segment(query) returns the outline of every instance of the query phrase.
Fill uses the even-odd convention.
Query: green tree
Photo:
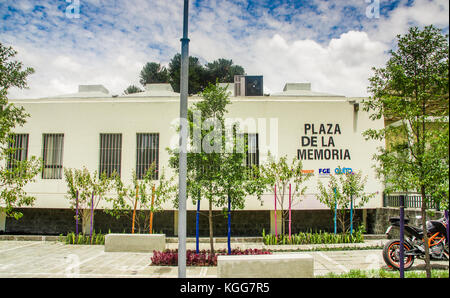
[[[128,95],[131,94],[142,92],[142,90],[138,87],[134,85],[132,85],[128,86],[124,91],[124,94]]]
[[[220,171],[222,160],[223,130],[226,110],[226,106],[230,103],[226,89],[210,84],[201,94],[202,100],[198,102],[194,103],[194,111],[190,109],[188,112],[188,121],[190,129],[200,130],[200,135],[190,139],[192,149],[187,155],[187,190],[192,199],[196,201],[205,198],[208,202],[208,212],[210,243],[211,251],[214,255],[213,230],[213,206],[221,207],[225,204],[221,192],[221,187],[219,179],[221,174]],[[179,169],[178,157],[179,158],[178,150],[168,150],[171,155],[170,164],[177,172]],[[209,121],[211,125],[204,125]],[[200,117],[194,119],[194,116]],[[194,131],[191,135],[195,135]]]
[[[0,43],[0,213],[4,213],[9,217],[13,217],[19,219],[23,214],[13,209],[15,208],[34,205],[35,197],[29,195],[24,191],[24,187],[29,183],[34,181],[36,176],[41,170],[41,160],[33,156],[26,160],[17,160],[15,152],[20,149],[14,144],[13,129],[26,123],[26,118],[30,116],[23,107],[18,107],[9,102],[7,97],[9,88],[27,88],[27,76],[35,72],[32,68],[28,67],[24,69],[22,62],[13,59],[17,53],[12,47],[7,47]]]
[[[140,73],[140,82],[144,87],[146,84],[155,83],[167,83],[169,79],[168,75],[168,71],[165,67],[158,63],[154,62],[149,62],[144,65],[144,66]]]
[[[353,200],[353,209],[361,208],[372,198],[377,194],[375,193],[365,193],[365,186],[367,182],[367,176],[363,177],[361,170],[356,173],[354,173],[335,175],[331,175],[328,185],[325,186],[320,180],[318,186],[319,193],[317,198],[320,202],[329,207],[333,214],[337,209],[337,214],[336,218],[339,223],[342,233],[346,233],[349,229],[351,223],[350,221],[349,214],[352,202]]]
[[[205,65],[208,76],[208,82],[213,83],[217,80],[221,83],[234,83],[234,75],[244,75],[245,71],[243,67],[238,65],[234,65],[232,60],[221,58]]]
[[[116,195],[108,198],[107,201],[112,204],[110,208],[105,208],[104,212],[118,218],[124,216],[133,221],[133,211],[136,210],[135,222],[137,227],[138,233],[148,231],[149,227],[151,213],[156,213],[162,211],[162,205],[175,194],[174,177],[166,177],[163,169],[158,181],[153,179],[155,168],[154,163],[148,170],[143,179],[138,179],[134,170],[132,173],[132,184],[127,187],[117,174],[113,178],[114,188]]]
[[[189,94],[197,94],[204,90],[209,84],[215,84],[217,81],[221,83],[234,83],[234,75],[242,75],[246,73],[243,67],[238,65],[234,65],[232,60],[221,58],[209,63],[204,66],[200,63],[199,58],[190,56],[189,59]],[[181,58],[181,54],[176,54],[171,60],[169,64],[169,80],[175,92],[180,92],[180,78]]]
[[[201,64],[198,57],[189,56],[189,78],[188,84],[189,88],[188,93],[191,94],[197,94],[203,90],[207,85],[207,74],[205,68]],[[170,61],[168,70],[169,76],[169,81],[175,93],[176,92],[180,92],[180,83],[181,61],[181,54],[176,54]]]
[[[72,209],[75,209],[78,203],[78,208],[81,215],[82,229],[82,233],[86,235],[93,230],[95,211],[103,199],[108,199],[105,197],[112,185],[112,179],[108,177],[105,173],[99,176],[96,170],[92,175],[87,168],[83,167],[83,169],[73,169],[65,168],[64,171],[65,178],[67,185],[67,193],[66,197],[69,201]],[[94,212],[91,219],[91,215],[92,209]],[[112,176],[113,177],[117,176],[114,172]]]
[[[288,199],[286,199],[288,196],[289,186],[291,183],[291,202],[292,204],[301,202],[302,197],[306,191],[305,182],[312,177],[312,174],[303,172],[303,164],[298,158],[294,157],[289,164],[287,156],[283,156],[278,159],[278,162],[273,156],[269,154],[267,162],[261,167],[261,173],[263,176],[261,183],[265,183],[267,190],[274,191],[275,185],[277,190],[276,196],[277,204],[280,208],[282,215],[282,234],[286,234],[286,222],[288,219]]]
[[[220,87],[216,84],[210,84],[201,93],[202,100],[194,103],[193,108],[188,111],[188,122],[192,137],[190,141],[190,150],[187,154],[187,191],[195,205],[200,200],[206,200],[208,204],[208,214],[210,245],[211,251],[214,255],[213,208],[227,208],[229,199],[232,210],[241,209],[245,206],[245,199],[249,194],[254,194],[260,197],[262,191],[245,165],[245,150],[237,150],[237,136],[239,131],[237,124],[233,123],[228,127],[232,130],[228,133],[225,128],[225,115],[227,111],[227,105],[231,104],[226,87]],[[170,155],[170,166],[178,172],[178,150],[168,150]],[[226,149],[227,144],[231,147]]]
[[[426,211],[429,201],[436,189],[441,189],[448,186],[448,178],[441,180],[441,171],[448,172],[448,132],[449,82],[448,77],[449,59],[448,35],[444,35],[441,30],[431,25],[421,29],[414,27],[410,28],[407,34],[397,36],[397,49],[389,51],[391,56],[384,68],[374,68],[374,76],[370,78],[369,92],[373,95],[364,103],[364,109],[370,112],[371,119],[380,119],[384,118],[389,121],[385,128],[378,130],[371,129],[364,132],[367,139],[386,140],[386,148],[381,148],[375,158],[378,163],[378,170],[385,178],[390,191],[405,191],[405,187],[412,191],[417,191],[421,193],[422,199],[422,221],[424,236],[425,255],[427,277],[431,277],[431,271],[428,238],[426,231]],[[443,199],[439,195],[433,199]]]

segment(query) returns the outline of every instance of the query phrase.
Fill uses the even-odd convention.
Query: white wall
[[[85,166],[92,171],[99,169],[99,133],[122,133],[122,178],[131,180],[131,174],[136,162],[136,133],[160,133],[160,170],[164,167],[168,170],[168,155],[165,149],[177,137],[173,122],[179,116],[179,106],[177,97],[163,98],[75,98],[20,100],[11,101],[17,105],[22,105],[31,116],[23,127],[16,128],[15,133],[29,133],[29,155],[42,156],[42,133],[64,133],[63,167],[78,168]],[[350,161],[316,160],[303,162],[304,168],[315,170],[315,175],[307,184],[307,195],[302,203],[293,205],[295,209],[316,209],[325,208],[314,197],[318,179],[326,183],[327,178],[318,178],[318,168],[348,167],[361,171],[368,176],[367,192],[380,192],[366,207],[382,207],[382,183],[375,178],[372,157],[377,147],[384,144],[371,141],[365,141],[361,133],[368,128],[382,128],[383,120],[372,122],[361,108],[356,114],[348,98],[343,97],[315,98],[265,97],[252,98],[232,97],[232,104],[228,107],[229,117],[247,119],[262,119],[269,125],[271,117],[278,123],[278,156],[288,155],[289,159],[297,156],[297,150],[301,148],[300,140],[304,133],[304,123],[313,123],[317,125],[323,123],[339,124],[342,134],[333,136],[336,148],[349,149],[351,156]],[[26,190],[37,198],[34,207],[47,208],[69,208],[68,200],[64,198],[66,191],[65,179],[57,180],[42,179],[40,175],[36,182],[27,186]],[[263,196],[264,206],[254,199],[249,199],[245,209],[251,210],[273,210],[273,193]],[[260,134],[259,146],[261,151],[264,141],[261,136],[262,127],[256,127],[256,131]],[[189,201],[188,209],[196,209]],[[173,209],[172,205],[166,204],[165,209]],[[266,159],[261,153],[260,164]],[[208,208],[204,203],[202,210]],[[196,99],[190,98],[191,103]],[[254,129],[248,128],[249,133]]]

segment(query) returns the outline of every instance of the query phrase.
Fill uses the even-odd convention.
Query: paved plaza
[[[175,278],[178,274],[177,267],[150,266],[152,253],[138,253],[104,252],[104,245],[67,245],[61,242],[49,241],[0,241],[0,278],[12,277],[30,278],[35,277],[106,277]],[[373,269],[386,268],[382,256],[382,249],[368,249],[366,250],[316,251],[294,252],[273,252],[277,253],[300,253],[309,254],[314,257],[314,271],[316,277],[330,272],[341,273],[354,269],[368,270]],[[187,267],[187,278],[213,278],[217,276],[217,267]],[[277,246],[266,246],[261,243],[234,243],[232,247],[247,248],[263,248],[294,249],[299,247]],[[435,266],[448,269],[448,262],[431,262]],[[423,270],[423,261],[416,260],[414,266],[416,270]],[[226,243],[216,243],[215,248],[226,248]],[[177,248],[177,243],[167,243],[167,248]],[[187,243],[187,249],[195,249],[195,243]],[[202,243],[200,249],[208,249],[210,244]]]

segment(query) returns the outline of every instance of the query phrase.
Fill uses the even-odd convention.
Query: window
[[[100,176],[104,172],[109,178],[115,170],[120,177],[121,169],[121,161],[122,139],[122,134],[100,134],[100,150],[99,173]]]
[[[253,166],[259,166],[259,151],[258,138],[258,134],[252,133],[247,133],[245,134],[244,135],[244,139],[246,147],[246,154],[247,152],[246,163],[247,167],[251,168]]]
[[[158,179],[159,157],[159,133],[138,133],[137,136],[136,167],[136,171],[137,179],[143,179],[148,170],[150,166],[154,163],[155,169],[152,179],[156,180]]]
[[[27,160],[28,148],[29,134],[11,134],[8,143],[8,150],[9,148],[7,167],[10,171],[16,167],[16,163],[22,161]]]
[[[64,134],[43,134],[43,166],[42,179],[62,179],[63,167],[63,150]]]

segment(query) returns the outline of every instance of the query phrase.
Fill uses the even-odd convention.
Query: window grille
[[[136,166],[136,171],[137,179],[143,179],[151,165],[154,164],[155,170],[152,179],[156,180],[158,179],[159,159],[159,133],[137,133]]]
[[[259,149],[258,138],[258,134],[254,133],[247,133],[243,135],[245,136],[244,137],[246,148],[246,166],[250,168],[254,166],[259,166]]]
[[[43,134],[43,164],[42,179],[62,179],[63,167],[63,152],[64,134]]]
[[[27,134],[11,134],[8,142],[8,146],[9,152],[8,151],[7,169],[11,170],[16,168],[16,163],[22,161],[27,160],[28,149],[29,135]]]
[[[121,171],[122,134],[100,134],[100,149],[99,172],[99,176],[105,173],[109,178],[115,171],[120,177]]]

